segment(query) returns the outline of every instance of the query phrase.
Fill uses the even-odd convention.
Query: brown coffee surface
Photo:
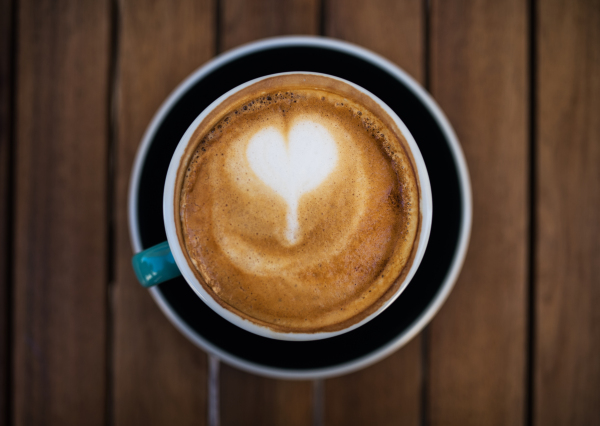
[[[188,259],[199,280],[221,305],[245,318],[278,331],[291,332],[331,331],[345,328],[371,314],[394,294],[412,262],[419,230],[419,190],[411,156],[402,135],[387,115],[348,85],[323,83],[323,77],[307,76],[308,80],[281,78],[251,87],[217,109],[198,128],[182,161],[179,179],[181,189],[177,203],[180,221],[178,233]]]

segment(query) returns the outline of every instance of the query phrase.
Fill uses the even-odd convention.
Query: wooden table
[[[139,0],[0,0],[0,425],[202,425],[280,425],[600,425],[600,2],[580,0],[427,0],[173,0],[164,2]],[[252,40],[283,34],[320,34],[357,43],[390,58],[428,88],[452,122],[465,152],[473,184],[474,218],[469,254],[453,293],[429,327],[398,352],[361,372],[316,383],[274,380],[251,375],[222,364],[217,381],[218,394],[209,399],[209,357],[183,337],[161,313],[148,294],[136,283],[130,264],[131,251],[126,214],[128,181],[135,153],[145,128],[160,104],[182,79],[216,54]],[[218,395],[221,407],[209,404]]]

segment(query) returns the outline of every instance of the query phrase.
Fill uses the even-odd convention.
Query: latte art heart
[[[247,147],[246,156],[252,170],[263,182],[285,200],[288,208],[287,217],[286,239],[292,244],[297,243],[299,227],[298,214],[299,201],[303,194],[315,189],[324,182],[336,166],[338,158],[338,151],[335,141],[327,129],[320,124],[309,121],[299,121],[289,131],[287,137],[278,130],[272,127],[261,130],[252,137]]]

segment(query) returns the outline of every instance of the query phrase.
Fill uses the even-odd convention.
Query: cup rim
[[[429,178],[425,164],[417,144],[407,127],[393,110],[373,93],[350,81],[323,73],[295,71],[266,75],[246,82],[230,90],[214,101],[200,113],[190,125],[178,143],[170,162],[165,181],[163,197],[163,217],[168,242],[175,261],[187,283],[201,300],[224,319],[245,330],[264,337],[281,340],[294,341],[309,341],[329,338],[349,332],[365,324],[380,314],[392,304],[409,285],[423,258],[429,237],[432,223],[432,196]],[[187,147],[197,128],[208,115],[224,101],[236,93],[261,81],[285,75],[306,75],[319,76],[342,82],[368,96],[380,106],[399,128],[407,143],[412,155],[419,185],[421,224],[417,242],[417,250],[409,270],[398,289],[375,311],[360,321],[340,330],[309,333],[287,332],[277,331],[250,321],[225,308],[210,295],[199,281],[186,258],[176,230],[176,208],[174,203],[178,171]]]
[[[435,316],[453,289],[465,259],[469,244],[472,225],[472,196],[470,179],[465,157],[457,137],[447,117],[428,92],[409,74],[387,59],[363,47],[345,41],[319,36],[277,36],[247,43],[225,52],[204,63],[179,84],[163,102],[150,121],[143,136],[135,157],[129,183],[128,204],[128,224],[133,253],[138,253],[144,249],[138,222],[138,197],[142,171],[156,133],[171,110],[191,88],[208,75],[228,63],[243,57],[271,49],[301,47],[332,50],[353,56],[385,71],[410,90],[419,100],[438,124],[449,147],[457,169],[461,194],[461,217],[459,230],[451,263],[442,281],[438,291],[429,303],[410,325],[387,343],[360,357],[341,363],[329,366],[298,370],[271,366],[248,360],[225,350],[196,332],[179,314],[165,298],[158,287],[150,288],[150,294],[169,321],[185,336],[198,347],[228,364],[245,371],[267,377],[294,380],[323,379],[350,373],[369,366],[387,357],[414,338]]]

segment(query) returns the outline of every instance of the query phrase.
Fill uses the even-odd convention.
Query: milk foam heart
[[[298,214],[299,201],[302,195],[316,188],[325,181],[337,164],[338,158],[338,150],[335,141],[327,129],[321,124],[309,121],[302,121],[293,125],[286,136],[273,127],[261,130],[254,135],[248,144],[246,153],[248,161],[254,173],[268,186],[272,189],[286,201],[288,207],[286,237],[289,242],[293,244],[297,242],[299,229]]]

